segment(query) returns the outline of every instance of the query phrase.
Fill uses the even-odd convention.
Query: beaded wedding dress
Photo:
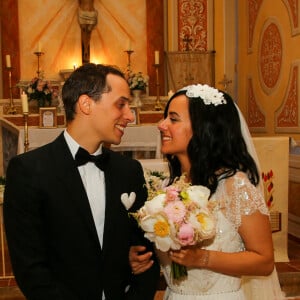
[[[164,276],[168,286],[164,298],[166,300],[268,300],[275,300],[284,299],[277,276],[276,270],[269,276],[238,277],[230,276],[204,269],[188,269],[188,277],[180,282],[174,283],[171,277],[171,263],[166,254],[162,252],[158,252]],[[244,250],[244,244],[238,232],[242,215],[249,215],[259,210],[262,214],[268,215],[269,213],[264,200],[259,190],[251,184],[245,173],[237,172],[234,176],[224,179],[220,178],[218,188],[210,200],[215,203],[214,213],[217,221],[217,228],[215,238],[207,242],[202,246],[206,249],[227,252],[236,252]]]

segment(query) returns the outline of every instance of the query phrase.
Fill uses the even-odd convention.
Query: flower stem
[[[187,271],[186,267],[181,265],[174,262],[172,262],[171,267],[171,273],[173,280],[181,280],[187,277]]]

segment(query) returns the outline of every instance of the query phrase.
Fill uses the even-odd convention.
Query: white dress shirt
[[[94,162],[89,162],[84,165],[78,167],[89,201],[90,206],[92,213],[98,236],[101,247],[103,242],[103,237],[105,214],[105,183],[104,172],[97,167]],[[80,145],[70,136],[66,130],[64,132],[64,136],[72,154],[74,159]],[[92,155],[97,155],[102,153],[102,144],[99,148],[95,153],[92,153]]]

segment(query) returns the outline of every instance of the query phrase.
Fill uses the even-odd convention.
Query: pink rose
[[[185,223],[181,225],[178,232],[178,237],[180,244],[184,246],[188,245],[192,245],[195,243],[194,240],[194,230],[190,223],[189,225]]]
[[[184,204],[179,200],[175,200],[175,201],[167,203],[167,204],[164,209],[164,211],[166,214],[169,220],[170,220],[173,222],[178,223],[182,222],[184,218],[186,213],[186,209]]]
[[[166,188],[166,201],[168,202],[178,200],[179,193],[178,189],[172,186]]]

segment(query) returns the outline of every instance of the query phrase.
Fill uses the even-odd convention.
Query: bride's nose
[[[162,119],[162,120],[158,122],[158,126],[157,126],[159,130],[159,131],[163,131],[167,130],[167,124],[166,119]]]

